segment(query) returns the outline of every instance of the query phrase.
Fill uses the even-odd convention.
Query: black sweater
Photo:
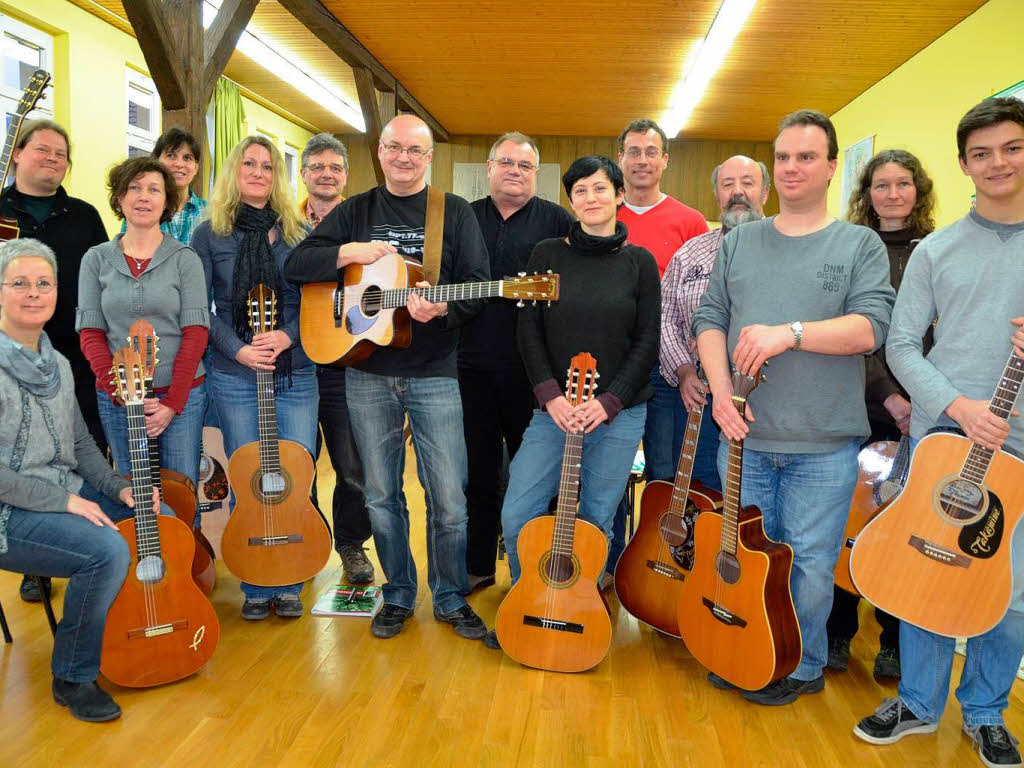
[[[654,393],[649,376],[658,356],[660,324],[660,281],[655,258],[644,248],[627,244],[613,251],[597,255],[582,254],[561,239],[548,239],[537,244],[529,261],[529,270],[543,272],[550,270],[560,275],[560,300],[549,306],[526,307],[521,312],[518,323],[519,346],[529,378],[540,400],[547,391],[553,393],[552,383],[564,394],[565,373],[573,356],[586,351],[596,358],[600,379],[598,392],[612,395],[626,408],[645,401]],[[610,417],[615,415],[604,402]]]
[[[285,267],[285,278],[299,283],[341,281],[343,276],[336,266],[339,246],[350,242],[389,241],[409,260],[422,261],[422,245],[426,206],[426,189],[407,197],[395,196],[381,186],[347,199],[332,210],[310,236],[294,248]],[[449,302],[447,316],[426,323],[412,322],[412,341],[407,349],[379,347],[365,360],[354,367],[373,374],[404,377],[456,376],[456,350],[459,334],[456,329],[479,312],[483,300]],[[460,197],[446,192],[443,240],[439,284],[487,281],[489,277],[487,250],[475,217],[468,203]]]

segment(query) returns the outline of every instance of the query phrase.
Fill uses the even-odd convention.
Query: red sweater
[[[624,205],[619,207],[617,217],[628,229],[628,242],[645,248],[653,254],[657,263],[660,275],[662,277],[672,257],[682,244],[691,238],[708,232],[709,228],[703,216],[697,211],[667,195],[662,201],[644,213],[637,214]]]

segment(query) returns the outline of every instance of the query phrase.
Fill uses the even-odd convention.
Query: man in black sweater
[[[535,407],[532,389],[523,366],[516,339],[517,309],[513,303],[495,299],[488,302],[474,320],[464,327],[458,353],[458,374],[464,417],[464,431],[468,455],[467,514],[467,566],[470,591],[495,584],[496,553],[500,525],[503,443],[510,462],[518,449]],[[502,134],[490,150],[487,167],[490,195],[471,204],[487,244],[491,274],[496,280],[525,271],[534,246],[543,239],[567,236],[574,218],[561,206],[535,196],[540,154],[535,141],[519,132]]]
[[[384,604],[370,625],[375,637],[388,638],[398,634],[415,607],[417,575],[408,540],[409,521],[402,484],[404,468],[404,419],[408,415],[416,453],[418,475],[426,496],[428,572],[436,619],[452,624],[461,637],[480,640],[487,632],[483,622],[466,602],[466,485],[467,461],[456,372],[457,329],[480,310],[480,300],[435,304],[413,293],[406,306],[414,321],[411,342],[406,349],[379,347],[364,361],[346,370],[346,396],[354,435],[365,473],[365,492],[378,556],[388,582],[383,586]],[[285,269],[287,278],[299,282],[328,282],[341,280],[341,270],[349,264],[372,264],[386,254],[399,253],[408,260],[423,261],[427,196],[425,176],[432,158],[432,133],[422,119],[402,114],[388,123],[381,134],[378,152],[386,183],[347,200],[331,211],[313,234],[293,250]],[[439,283],[480,282],[489,278],[486,246],[468,203],[449,193],[445,197],[444,227]]]

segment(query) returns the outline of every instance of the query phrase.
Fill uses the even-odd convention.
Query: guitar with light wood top
[[[1010,543],[1024,513],[1024,462],[1005,451],[992,451],[954,433],[935,433],[924,437],[913,451],[907,483],[897,497],[859,534],[851,555],[850,566],[854,585],[866,599],[893,616],[939,635],[954,637],[973,637],[987,632],[1003,618],[1010,604],[1013,588],[1013,560]],[[988,408],[999,417],[1008,420],[1024,379],[1024,361],[1011,351]]]
[[[761,512],[756,506],[740,507],[742,479],[743,441],[730,440],[722,514],[706,513],[698,515],[694,531],[695,547],[693,567],[682,586],[678,608],[678,625],[682,638],[692,655],[705,667],[739,688],[756,691],[796,670],[802,654],[802,638],[789,585],[793,554],[789,545],[771,540],[765,534]],[[732,374],[733,403],[743,418],[749,396],[759,382],[759,375]]]
[[[584,437],[582,429],[566,433],[556,514],[530,520],[521,531],[516,545],[522,569],[520,578],[507,594],[499,608],[495,624],[497,636],[504,652],[523,665],[552,671],[577,672],[595,667],[606,655],[611,644],[612,626],[597,583],[607,559],[608,542],[603,530],[576,517]],[[572,358],[566,388],[567,398],[575,406],[592,397],[597,377],[596,360],[586,352]]]

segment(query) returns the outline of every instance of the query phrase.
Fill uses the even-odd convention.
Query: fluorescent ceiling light
[[[712,78],[724,59],[751,12],[757,0],[723,0],[718,12],[707,35],[689,55],[680,84],[676,88],[670,101],[670,105],[659,122],[670,138],[675,137],[688,121],[693,111],[702,98]]]
[[[365,132],[365,124],[361,111],[333,93],[317,79],[291,62],[300,62],[299,58],[276,43],[273,48],[258,37],[247,27],[240,36],[237,45],[237,49],[261,66],[361,132]],[[203,9],[203,26],[205,30],[211,26],[219,8],[220,0],[204,0]]]

